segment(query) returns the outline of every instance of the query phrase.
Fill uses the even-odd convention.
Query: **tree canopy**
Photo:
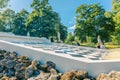
[[[15,15],[13,24],[13,28],[12,32],[17,35],[22,35],[26,36],[27,34],[27,30],[28,32],[27,28],[26,24],[25,26],[27,18],[29,14],[29,12],[27,10],[23,9]]]
[[[115,31],[114,32],[112,36],[111,34],[112,40],[115,44],[120,44],[120,0],[112,0],[112,6],[113,4],[112,9],[112,15],[114,16],[112,16],[115,26]]]
[[[67,29],[63,29],[66,27],[64,25],[63,27],[60,21],[60,19],[58,13],[54,12],[51,6],[49,5],[48,0],[33,0],[33,4],[32,2],[31,6],[33,9],[32,13],[30,13],[30,15],[28,17],[27,22],[26,24],[30,32],[30,35],[33,36],[44,37],[49,38],[51,36],[55,36],[57,33],[57,31],[55,31],[55,28],[57,24],[61,24],[60,25],[61,28],[58,29],[64,28],[62,29],[67,31]],[[66,34],[65,35],[66,37]]]
[[[15,11],[12,10],[8,8],[4,10],[1,14],[1,23],[4,23],[2,24],[4,25],[0,26],[4,28],[3,31],[12,31],[13,24],[13,20],[15,15]]]
[[[5,7],[9,5],[8,4],[9,0],[0,0],[0,9],[1,9]]]
[[[81,41],[86,41],[87,36],[88,37],[91,37],[92,41],[95,42],[96,42],[96,38],[99,34],[101,36],[103,40],[107,41],[109,39],[109,35],[112,30],[113,32],[113,28],[115,27],[112,27],[110,21],[109,23],[109,19],[105,16],[105,10],[98,4],[86,5],[88,4],[84,4],[80,6],[76,9],[76,25],[75,32],[75,36],[78,36]]]

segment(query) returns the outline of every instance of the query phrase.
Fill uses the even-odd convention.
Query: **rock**
[[[0,63],[2,66],[6,66],[7,65],[7,61],[9,60],[6,59],[4,59],[0,61]]]
[[[1,55],[2,54],[6,53],[6,50],[0,50]]]
[[[120,72],[116,71],[112,71],[107,74],[102,73],[98,75],[97,79],[95,80],[104,80],[102,79],[107,80],[120,80]]]
[[[24,69],[25,68],[24,63],[19,63],[15,65],[14,68],[16,71],[19,71]]]
[[[59,80],[59,75],[53,75],[53,74],[46,80]]]
[[[4,55],[0,53],[0,60],[4,59]]]
[[[13,69],[6,69],[3,71],[3,75],[6,76],[11,77],[15,75],[15,70]]]
[[[32,77],[27,79],[28,80],[39,80],[35,78],[37,77]]]
[[[12,59],[10,55],[10,52],[6,52],[5,54],[4,52],[4,58],[8,60],[11,60]]]
[[[100,74],[99,74],[96,80],[110,80],[107,74],[102,73]]]
[[[39,65],[39,70],[43,70],[44,72],[48,72],[48,66],[46,65],[41,65],[40,67]]]
[[[30,59],[26,56],[19,56],[16,58],[23,60],[28,60]]]
[[[86,79],[82,79],[85,80],[92,80],[88,78],[84,78]]]
[[[4,66],[0,65],[0,72],[2,72],[4,68]]]
[[[10,61],[7,61],[7,65],[5,66],[8,68],[13,68],[16,64],[16,62],[12,60],[8,60]]]
[[[0,78],[3,77],[3,73],[0,73]]]
[[[12,77],[8,80],[18,80],[16,77]]]
[[[115,78],[120,80],[120,72],[116,71],[113,71],[109,72],[108,76],[111,78]]]
[[[9,80],[9,77],[5,76],[3,76],[0,80]]]
[[[21,79],[21,78],[25,79],[25,70],[19,70],[21,71],[16,71],[15,73],[15,77],[17,77],[17,79]]]
[[[43,80],[47,80],[50,76],[50,73],[47,73],[41,72],[40,75],[39,75],[35,78],[38,79],[39,80],[39,79]]]
[[[29,60],[21,60],[17,62],[23,63],[25,67],[28,67],[31,63],[31,61]]]
[[[54,65],[56,64],[51,61],[47,61],[46,63],[48,67],[55,68],[56,65]]]
[[[57,75],[58,74],[56,70],[55,69],[51,69],[50,72],[52,75]]]
[[[79,71],[78,70],[75,74],[75,77],[78,79],[83,79],[88,77],[88,75],[87,71],[83,70]]]
[[[10,57],[15,59],[17,56],[17,52],[13,51],[14,52],[10,53]]]
[[[40,74],[40,71],[38,70],[34,70],[33,73],[34,76],[36,76]]]
[[[25,77],[26,79],[30,78],[33,74],[33,69],[29,68],[25,70]]]
[[[76,80],[79,79],[77,80],[82,80],[88,77],[88,75],[87,71],[81,70],[82,71],[77,71],[71,70],[73,71],[70,71],[62,75],[60,80]]]
[[[37,66],[38,62],[37,60],[33,60],[31,64],[31,65],[28,66],[25,71],[25,77],[26,79],[30,78],[33,74],[34,70],[37,70]]]
[[[62,75],[60,80],[74,80],[75,76],[74,78],[75,74],[75,71],[73,69],[72,71],[66,72],[66,73]]]

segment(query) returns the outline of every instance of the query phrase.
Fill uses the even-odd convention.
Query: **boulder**
[[[107,74],[101,73],[101,75],[100,73],[96,79],[97,80],[110,80],[109,76]]]
[[[33,74],[33,69],[29,68],[25,70],[25,77],[26,79],[30,78]]]
[[[24,63],[19,63],[15,65],[14,68],[16,71],[19,71],[24,69],[25,68]]]
[[[56,64],[51,61],[47,61],[46,63],[48,67],[55,68],[56,65],[54,65]]]
[[[72,71],[67,72],[62,75],[60,80],[74,80],[75,76],[75,72],[76,73],[73,69]]]
[[[54,74],[50,75],[50,77],[46,80],[59,80],[59,75],[52,75]]]
[[[50,76],[50,73],[47,73],[41,72],[40,75],[39,75],[35,78],[38,79],[39,80],[39,79],[43,80],[47,80]]]
[[[120,80],[120,72],[118,71],[114,71],[114,70],[110,72],[109,72],[108,76],[111,78],[115,78]]]
[[[115,70],[112,71],[107,74],[102,73],[98,75],[97,80],[104,80],[102,79],[107,80],[120,80],[120,72],[118,71],[113,71]]]
[[[0,72],[2,72],[4,68],[4,66],[0,65]]]
[[[0,61],[0,65],[5,66],[7,65],[7,61],[9,60],[6,59],[4,59]]]
[[[13,68],[16,64],[16,62],[12,60],[8,60],[10,61],[7,61],[7,65],[5,66],[8,68]]]
[[[15,77],[17,77],[17,79],[25,79],[25,70],[19,70],[21,71],[16,71],[15,73]]]
[[[13,69],[6,69],[3,71],[3,75],[6,76],[11,77],[15,75],[15,70]]]
[[[83,79],[88,77],[88,72],[84,70],[80,70],[82,71],[76,71],[75,76],[75,78],[79,79]]]

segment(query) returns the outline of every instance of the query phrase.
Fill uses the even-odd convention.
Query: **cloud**
[[[75,24],[74,26],[67,28],[70,30],[74,30],[75,28]]]

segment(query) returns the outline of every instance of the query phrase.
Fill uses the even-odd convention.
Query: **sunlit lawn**
[[[120,48],[120,45],[117,45],[105,43],[106,49],[111,49]],[[81,46],[91,47],[96,48],[96,45],[98,44],[92,43],[81,43]]]

